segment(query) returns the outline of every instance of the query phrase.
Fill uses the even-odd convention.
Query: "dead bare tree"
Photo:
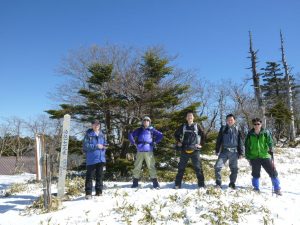
[[[262,97],[262,93],[260,83],[260,75],[257,71],[257,55],[258,49],[256,52],[253,48],[252,37],[251,31],[249,31],[250,46],[249,51],[250,55],[251,56],[247,57],[251,59],[251,67],[248,69],[251,69],[252,73],[252,78],[255,96],[257,102],[258,108],[260,112],[260,117],[262,118],[264,127],[266,126],[266,110],[264,102]]]
[[[296,140],[295,139],[296,134],[295,129],[295,121],[293,103],[293,92],[292,88],[290,72],[291,70],[288,66],[286,59],[284,45],[284,41],[282,31],[280,31],[281,48],[281,59],[284,69],[285,79],[286,83],[287,101],[288,107],[291,114],[291,118],[289,126],[289,139],[292,141]]]

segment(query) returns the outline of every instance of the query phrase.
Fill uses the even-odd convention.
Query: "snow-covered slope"
[[[38,214],[33,212],[29,215],[23,215],[26,206],[31,205],[33,200],[42,193],[41,185],[29,184],[27,190],[12,196],[0,198],[0,224],[6,225],[13,224],[101,224],[196,224],[270,224],[300,224],[300,215],[299,211],[300,205],[300,148],[286,148],[277,150],[282,153],[275,155],[275,162],[281,182],[283,196],[272,195],[272,188],[270,179],[263,169],[261,179],[262,192],[258,194],[252,191],[250,167],[245,159],[239,160],[240,171],[237,183],[238,189],[234,190],[227,188],[228,180],[224,182],[224,186],[222,190],[214,188],[214,180],[206,181],[207,188],[203,189],[198,189],[196,184],[185,183],[181,190],[173,190],[173,183],[161,183],[161,190],[153,190],[150,183],[141,183],[141,189],[130,189],[130,183],[114,182],[105,182],[105,188],[103,196],[89,200],[84,200],[84,193],[70,201],[64,201],[62,210],[44,214]],[[24,182],[35,177],[29,174],[19,176],[0,176],[0,188],[3,194],[10,184]]]

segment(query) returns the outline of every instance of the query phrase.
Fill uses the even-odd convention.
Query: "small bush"
[[[85,183],[85,179],[81,177],[75,177],[72,179],[66,179],[66,195],[70,197],[75,196],[80,196],[83,192],[84,194]]]
[[[61,202],[59,198],[52,196],[52,200],[49,209],[46,209],[44,206],[44,198],[42,194],[41,196],[36,199],[31,206],[27,206],[23,212],[22,215],[42,214],[45,213],[57,211],[60,209],[61,209]]]
[[[4,196],[6,197],[22,192],[26,190],[28,186],[27,184],[21,183],[16,183],[14,184],[6,191]]]

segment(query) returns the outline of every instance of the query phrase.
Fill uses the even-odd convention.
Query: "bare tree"
[[[251,118],[255,117],[255,113],[256,109],[254,107],[255,103],[253,97],[247,90],[245,90],[247,86],[247,82],[246,80],[241,84],[232,84],[230,92],[230,95],[232,99],[235,104],[235,114],[243,119],[244,120],[240,122],[240,125],[244,123],[248,130],[249,129],[250,129],[252,125]]]
[[[12,143],[12,139],[10,135],[10,128],[8,124],[7,123],[4,123],[0,124],[0,158],[4,152],[7,151],[8,146]]]
[[[260,83],[260,79],[259,74],[257,71],[257,54],[258,50],[256,51],[254,51],[252,41],[252,35],[250,30],[249,32],[250,46],[249,50],[251,62],[251,67],[248,69],[251,69],[252,73],[252,78],[255,96],[259,110],[260,110],[260,115],[263,121],[264,126],[266,126],[266,110],[264,102],[262,97],[262,93]]]
[[[294,116],[293,99],[293,95],[290,72],[291,71],[287,64],[286,58],[285,56],[284,41],[283,36],[281,31],[280,30],[281,50],[281,59],[284,69],[285,79],[286,83],[287,101],[289,110],[291,114],[291,118],[289,126],[290,127],[289,132],[289,137],[291,141],[294,141],[295,139],[296,134],[295,129],[295,120]]]
[[[49,119],[49,116],[42,114],[33,119],[34,118],[29,119],[28,121],[24,121],[25,126],[32,134],[34,136],[37,134],[41,134],[43,135],[48,134],[50,129],[51,129],[52,120]]]

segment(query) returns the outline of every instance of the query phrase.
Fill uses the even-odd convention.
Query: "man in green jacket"
[[[262,128],[262,122],[260,118],[256,118],[252,120],[254,128],[249,131],[246,138],[245,143],[245,151],[246,159],[249,160],[252,167],[252,184],[255,191],[259,191],[259,182],[261,166],[262,166],[271,178],[273,187],[274,187],[274,192],[278,195],[282,195],[280,189],[280,182],[278,178],[278,174],[274,166],[273,159],[273,143],[271,134],[266,130]]]

